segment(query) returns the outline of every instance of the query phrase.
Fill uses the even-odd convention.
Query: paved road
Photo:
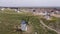
[[[41,19],[40,22],[44,27],[45,27],[58,33],[59,34],[60,34],[60,32],[59,32],[54,29],[53,29],[45,24],[44,23]]]

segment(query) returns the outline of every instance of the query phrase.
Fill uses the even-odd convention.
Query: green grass
[[[60,25],[60,18],[52,17],[52,20],[41,19],[46,23],[44,24],[49,25],[50,23],[54,24],[59,23]]]
[[[21,32],[14,32],[13,29],[14,31],[14,26],[19,25],[20,25],[21,21],[22,20],[26,20],[27,22],[31,22],[28,24],[32,25],[33,30],[32,30],[31,34],[34,34],[35,30],[36,32],[37,30],[38,34],[58,34],[55,32],[47,29],[45,28],[44,30],[43,26],[39,26],[42,24],[40,24],[40,20],[38,18],[40,17],[36,16],[33,16],[31,12],[31,14],[29,13],[22,13],[22,14],[14,12],[13,10],[13,12],[8,10],[5,10],[5,13],[4,11],[0,12],[0,34],[21,34]]]
[[[46,19],[42,19],[46,25],[54,29],[56,29],[57,31],[60,30],[60,18],[57,18],[57,17],[52,17],[52,20],[46,20]],[[58,30],[57,30],[58,29]]]

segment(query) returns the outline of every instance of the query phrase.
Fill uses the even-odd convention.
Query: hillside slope
[[[21,13],[19,13],[8,11],[10,10],[6,11],[7,10],[3,11],[0,11],[0,34],[34,34],[36,32],[39,34],[57,34],[57,33],[53,31],[46,28],[41,24],[38,16],[35,16],[31,13],[23,13],[25,12]],[[20,25],[22,19],[27,21],[30,26],[32,26],[31,29],[32,27],[32,32],[28,33],[27,31],[27,33],[25,32],[26,33],[18,31],[14,31],[14,28],[17,24],[17,26],[21,26]]]

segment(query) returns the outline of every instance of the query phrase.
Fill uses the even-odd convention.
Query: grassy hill
[[[14,31],[14,27],[17,25],[18,26],[20,26],[21,20],[26,20],[31,27],[32,25],[32,32],[28,33],[27,34],[34,34],[34,33],[36,30],[38,34],[57,34],[57,33],[46,28],[41,25],[43,24],[40,24],[40,20],[38,19],[41,17],[35,16],[31,13],[23,13],[25,12],[21,13],[18,13],[14,11],[13,12],[10,10],[3,10],[5,11],[0,11],[0,34],[21,34],[22,33],[20,31]],[[23,31],[22,34],[26,34],[27,33],[23,33]]]
[[[60,31],[60,18],[54,17],[52,17],[52,20],[41,19],[43,20],[45,24],[54,29],[58,31]]]

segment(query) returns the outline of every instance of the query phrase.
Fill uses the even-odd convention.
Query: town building
[[[19,13],[20,12],[31,12],[35,14],[40,15],[42,14],[43,15],[47,12],[51,14],[60,14],[60,13],[59,9],[53,8],[45,8],[33,7],[1,7],[1,10],[3,10],[7,8],[14,10]],[[53,11],[53,12],[52,13],[52,11]]]

